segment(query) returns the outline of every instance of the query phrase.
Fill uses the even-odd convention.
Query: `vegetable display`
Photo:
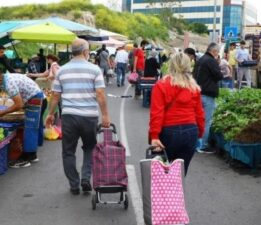
[[[261,90],[259,89],[245,88],[238,91],[231,91],[228,89],[221,89],[219,98],[217,100],[217,107],[214,114],[213,119],[212,128],[215,133],[220,133],[224,135],[225,140],[229,141],[231,140],[236,141],[242,143],[261,143]]]

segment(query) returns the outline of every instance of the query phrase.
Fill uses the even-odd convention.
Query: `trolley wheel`
[[[95,193],[93,196],[92,194],[92,209],[95,210],[96,208],[96,198],[97,200],[96,195]]]
[[[129,202],[128,201],[128,197],[126,193],[125,195],[124,208],[126,211],[128,208]]]

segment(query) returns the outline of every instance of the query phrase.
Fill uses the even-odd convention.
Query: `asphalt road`
[[[117,126],[119,137],[127,147],[127,168],[129,175],[129,189],[128,193],[130,202],[129,209],[124,210],[122,205],[98,205],[95,212],[91,207],[91,195],[72,196],[69,192],[68,184],[63,172],[61,157],[61,141],[45,141],[44,146],[39,149],[39,155],[40,161],[28,168],[16,169],[9,169],[7,174],[0,176],[0,225],[125,225],[143,225],[139,160],[144,158],[144,152],[147,147],[147,136],[149,109],[141,107],[141,100],[135,100],[131,98],[124,99],[120,98],[108,97],[108,101],[111,119]],[[185,188],[186,204],[190,219],[192,225],[254,225],[261,224],[261,216],[260,212],[261,206],[261,181],[260,170],[255,175],[248,169],[235,169],[230,167],[223,158],[216,155],[197,154],[193,159],[187,176],[185,180]],[[115,95],[133,94],[133,88],[128,86],[117,88],[114,83],[107,88],[107,93]],[[79,141],[77,154],[79,169],[82,155]],[[105,195],[105,199],[118,199],[118,195]]]

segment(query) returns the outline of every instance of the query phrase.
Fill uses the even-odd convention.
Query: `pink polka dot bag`
[[[184,161],[180,159],[175,160],[171,164],[167,165],[161,161],[156,159],[148,159],[140,161],[141,169],[142,185],[142,189],[144,220],[146,225],[161,225],[184,224],[189,224],[189,218],[185,207],[185,203],[183,187],[184,171]]]

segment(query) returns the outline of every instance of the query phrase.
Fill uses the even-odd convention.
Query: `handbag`
[[[136,84],[138,80],[139,76],[136,72],[134,72],[130,74],[127,79],[129,80],[127,81],[131,84]]]
[[[250,67],[257,66],[257,64],[258,64],[256,60],[246,60],[241,63],[239,63],[239,67]]]
[[[184,170],[184,161],[180,159],[174,160],[171,164],[167,165],[160,160],[155,159],[148,159],[140,161],[141,170],[142,186],[143,208],[144,218],[145,224],[150,225],[182,224],[189,224],[189,219],[185,205],[185,200],[183,188]]]

